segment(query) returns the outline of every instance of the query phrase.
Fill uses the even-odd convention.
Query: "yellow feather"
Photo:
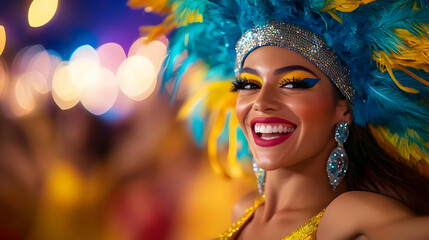
[[[230,81],[213,82],[207,89],[209,93],[205,98],[204,103],[208,108],[208,112],[213,119],[217,115],[216,121],[209,137],[208,144],[210,146],[209,153],[210,160],[215,170],[223,176],[230,177],[241,177],[246,176],[236,157],[238,148],[237,143],[237,135],[236,131],[239,124],[234,111],[237,98],[237,94],[230,92],[231,85]],[[217,140],[226,123],[225,122],[227,113],[231,113],[228,125],[229,129],[229,143],[227,159],[227,163],[228,169],[220,173],[219,169],[224,170],[226,169],[219,167],[220,163],[216,153],[218,151],[217,146]],[[222,126],[220,126],[220,120],[222,120]]]
[[[419,155],[418,152],[421,150],[410,150],[415,153],[413,154],[406,153],[407,150],[401,150],[402,154],[400,154],[398,149],[398,145],[405,147],[403,144],[404,140],[402,143],[393,145],[392,142],[397,143],[399,139],[398,135],[391,134],[388,130],[382,127],[375,127],[369,124],[370,129],[372,134],[380,146],[395,159],[403,164],[407,165],[418,170],[421,174],[429,178],[429,169],[428,156],[423,153],[423,155]]]
[[[423,70],[429,73],[429,28],[421,25],[421,29],[427,34],[419,37],[414,35],[408,31],[404,29],[396,29],[395,31],[398,37],[400,37],[407,45],[400,45],[400,54],[392,53],[389,59],[392,65],[399,65],[405,67],[410,67]]]
[[[218,81],[210,83],[204,82],[201,81],[201,77],[207,70],[197,71],[197,72],[189,77],[195,92],[184,104],[179,111],[178,118],[182,120],[188,118],[197,104],[201,102],[207,109],[200,114],[204,115],[208,115],[208,122],[205,130],[209,132],[208,143],[208,153],[211,166],[216,173],[226,178],[237,177],[242,177],[246,175],[243,170],[236,157],[237,153],[237,137],[236,130],[239,124],[234,111],[237,95],[236,93],[230,92],[231,85],[231,81]],[[225,168],[219,159],[218,154],[218,148],[217,141],[227,123],[229,127],[229,143],[227,159],[227,168]],[[232,113],[228,123],[226,122],[228,113]]]
[[[321,11],[325,11],[327,12],[334,18],[339,22],[341,23],[343,22],[341,18],[336,14],[336,11],[345,12],[351,12],[355,10],[359,7],[375,1],[377,0],[334,0],[332,1],[328,1],[331,2],[321,9]]]
[[[181,89],[188,89],[186,100],[180,109],[177,116],[178,120],[183,120],[189,117],[199,101],[203,99],[209,94],[208,91],[210,84],[209,82],[204,82],[203,79],[207,74],[208,70],[208,66],[202,63],[198,63],[192,65],[183,77],[181,84]]]
[[[217,113],[212,113],[210,117],[211,121],[215,120],[214,121],[214,125],[212,130],[209,136],[208,143],[208,154],[210,164],[215,173],[216,173],[228,179],[231,178],[224,168],[220,163],[217,153],[217,142],[218,138],[222,131],[225,123],[225,114],[221,112]]]
[[[168,5],[169,0],[128,0],[127,5],[133,8],[141,8],[150,9],[150,11],[154,11],[161,14],[167,15],[163,22],[156,26],[146,26],[140,27],[140,32],[141,30],[142,35],[148,35],[144,43],[148,43],[156,39],[160,36],[166,34],[172,30],[177,27],[177,23],[175,20],[175,15],[170,5]]]
[[[140,27],[140,31],[142,35],[147,35],[147,37],[144,43],[148,43],[156,39],[161,35],[165,35],[177,27],[177,23],[174,20],[174,15],[170,15],[165,18],[165,20],[160,25],[154,26],[146,26]]]
[[[338,16],[334,10],[330,9],[330,10],[325,11],[328,12],[332,17],[338,21],[338,22],[343,23],[343,20]]]
[[[221,175],[228,178],[234,177],[238,174],[235,162],[238,162],[235,160],[236,150],[236,141],[235,139],[230,143],[228,155],[228,164],[234,168],[228,170],[228,172],[223,168],[220,167],[220,162],[217,156],[217,141],[219,136],[224,128],[225,124],[226,118],[227,113],[233,111],[235,106],[236,98],[236,94],[229,92],[231,85],[232,84],[228,81],[213,82],[207,89],[208,93],[206,97],[202,102],[208,107],[207,111],[210,116],[210,120],[216,118],[215,122],[211,131],[210,136],[208,140],[209,152],[209,159],[214,170]],[[229,171],[234,171],[234,174],[228,173]],[[223,171],[218,171],[220,169]],[[230,131],[231,134],[231,128]],[[231,141],[231,135],[230,138]]]
[[[374,55],[373,58],[377,63],[381,71],[382,72],[383,72],[387,71],[392,79],[399,88],[404,91],[410,93],[418,93],[419,91],[413,88],[403,86],[395,77],[393,73],[392,69],[396,65],[392,65],[388,55],[383,51],[378,52],[374,51]]]
[[[237,159],[237,152],[238,148],[237,143],[237,133],[236,131],[239,124],[238,120],[236,116],[235,111],[232,111],[231,114],[229,122],[229,139],[228,160],[228,168],[232,177],[242,177],[246,175],[243,170]]]
[[[196,11],[186,11],[182,12],[179,19],[180,19],[179,24],[181,26],[185,26],[191,23],[200,22],[204,21],[203,20],[203,16],[200,14],[199,14],[198,10]]]
[[[216,82],[209,84],[211,85],[207,88],[209,93],[207,98],[207,102],[209,110],[219,108],[234,109],[237,97],[236,93],[230,91],[231,87],[231,81],[219,81],[221,82]]]
[[[189,117],[190,117],[191,114],[193,110],[201,99],[203,99],[206,95],[207,94],[205,89],[206,87],[200,86],[202,87],[201,91],[198,92],[189,98],[183,105],[180,109],[178,113],[177,117],[179,120],[183,120]]]
[[[398,69],[406,73],[415,79],[428,86],[429,86],[429,81],[421,78],[407,69],[407,67],[423,70],[429,74],[429,40],[427,36],[420,36],[418,37],[412,34],[408,30],[402,29],[394,29],[397,35],[406,43],[398,46],[400,53],[391,53],[389,54],[383,51],[374,51],[373,60],[376,61],[382,72],[387,70],[399,88],[407,92],[418,93],[418,91],[414,89],[402,86],[396,79],[393,74],[392,69]],[[429,30],[426,26],[421,26],[422,30],[429,34]]]
[[[335,10],[343,12],[351,12],[355,10],[359,7],[363,5],[365,5],[375,1],[376,0],[333,0],[335,1],[330,1],[330,4],[327,4],[322,10],[322,11]]]
[[[379,126],[375,127],[369,124],[371,131],[378,141],[387,142],[391,144],[395,149],[398,154],[405,159],[409,161],[409,164],[414,165],[420,161],[424,161],[429,165],[429,156],[414,142],[409,142],[408,138],[404,137],[399,137],[399,135],[395,133],[391,133],[386,127]],[[429,142],[423,142],[420,138],[417,132],[411,129],[408,129],[408,134],[418,139],[423,146],[429,147]]]
[[[400,65],[398,65],[394,66],[394,67],[401,70],[417,80],[426,85],[429,86],[429,81],[427,81],[421,78],[413,73],[407,69]]]
[[[127,4],[131,7],[136,8],[150,8],[150,10],[159,13],[167,15],[163,22],[156,26],[145,26],[140,28],[142,35],[148,34],[147,39],[144,41],[147,43],[152,41],[156,39],[161,35],[165,35],[171,31],[179,26],[185,26],[190,23],[199,22],[203,22],[203,15],[199,14],[198,10],[194,11],[190,11],[186,10],[180,13],[179,19],[177,16],[176,11],[179,3],[173,3],[171,6],[166,4],[170,1],[166,0],[129,0]]]

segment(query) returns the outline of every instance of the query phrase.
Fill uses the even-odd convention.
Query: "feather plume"
[[[427,157],[429,154],[429,142],[424,142],[422,140],[417,132],[411,129],[407,129],[406,134],[391,133],[386,127],[379,126],[373,131],[378,131],[380,135],[390,143],[398,152],[403,158],[407,160],[420,161],[426,161],[426,163],[429,163],[429,159]]]
[[[336,11],[345,12],[351,12],[355,10],[359,7],[370,3],[375,1],[377,0],[362,0],[358,1],[354,0],[332,0],[327,2],[329,3],[325,5],[321,8],[321,11],[324,11],[330,14],[333,18],[337,20],[338,22],[343,23],[342,19],[337,15]]]
[[[421,163],[420,159],[428,159],[429,149],[429,108],[428,104],[429,94],[429,12],[426,0],[230,0],[130,0],[128,4],[135,7],[150,6],[156,11],[166,15],[164,22],[158,26],[142,28],[151,32],[150,40],[175,29],[171,37],[168,55],[164,64],[163,87],[169,82],[174,82],[173,100],[186,72],[197,63],[202,63],[208,68],[196,79],[192,80],[192,84],[198,88],[190,92],[190,100],[180,113],[181,117],[197,117],[199,125],[204,122],[211,162],[216,171],[226,176],[241,175],[239,171],[228,171],[227,166],[237,167],[234,150],[240,148],[239,141],[243,139],[242,133],[238,131],[234,117],[234,98],[228,95],[229,83],[234,77],[235,44],[243,33],[254,26],[272,20],[279,20],[305,28],[323,37],[329,47],[335,50],[346,66],[350,69],[352,84],[358,94],[352,102],[354,121],[361,126],[372,124],[376,130],[372,132],[385,141],[412,164]],[[230,145],[227,164],[220,164],[217,154],[219,135],[228,128]],[[245,142],[241,148],[243,152],[247,150]]]

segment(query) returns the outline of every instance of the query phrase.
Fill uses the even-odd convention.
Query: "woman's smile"
[[[252,150],[253,158],[259,166],[266,170],[272,170],[290,166],[311,159],[319,159],[325,161],[329,154],[336,144],[333,135],[334,126],[340,119],[340,111],[337,111],[334,86],[326,75],[306,58],[296,52],[279,47],[265,46],[251,52],[245,59],[242,72],[238,75],[233,88],[238,94],[236,109],[237,117]]]
[[[286,140],[292,135],[295,130],[297,126],[293,123],[285,119],[275,117],[263,118],[259,117],[251,120],[250,124],[255,144],[262,147],[269,147],[277,145],[282,143]]]

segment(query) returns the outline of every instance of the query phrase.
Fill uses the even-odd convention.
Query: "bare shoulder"
[[[235,205],[233,209],[232,220],[234,222],[236,222],[241,219],[244,215],[246,210],[255,204],[255,200],[257,199],[259,195],[257,191],[252,191],[243,196]]]
[[[376,228],[384,226],[393,222],[413,216],[413,212],[400,202],[396,200],[380,194],[362,191],[350,191],[342,194],[335,199],[327,208],[324,215],[321,220],[317,233],[318,239],[352,239],[362,235],[364,235]]]
[[[402,219],[391,224],[388,224],[381,227],[375,229],[367,234],[368,239],[373,240],[382,240],[386,239],[393,240],[407,240],[411,239],[416,240],[425,240],[429,239],[429,216],[420,216],[418,217],[415,216],[403,219]]]

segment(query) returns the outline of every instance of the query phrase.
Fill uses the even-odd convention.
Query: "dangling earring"
[[[253,161],[253,170],[256,176],[258,184],[258,191],[261,197],[264,193],[265,179],[266,171],[262,169],[257,165],[255,161]]]
[[[348,165],[348,158],[343,145],[346,141],[348,137],[349,129],[347,122],[341,121],[336,126],[335,135],[335,139],[338,145],[331,153],[329,157],[327,162],[326,169],[330,183],[330,184],[335,192],[337,187],[343,179],[346,173]]]

